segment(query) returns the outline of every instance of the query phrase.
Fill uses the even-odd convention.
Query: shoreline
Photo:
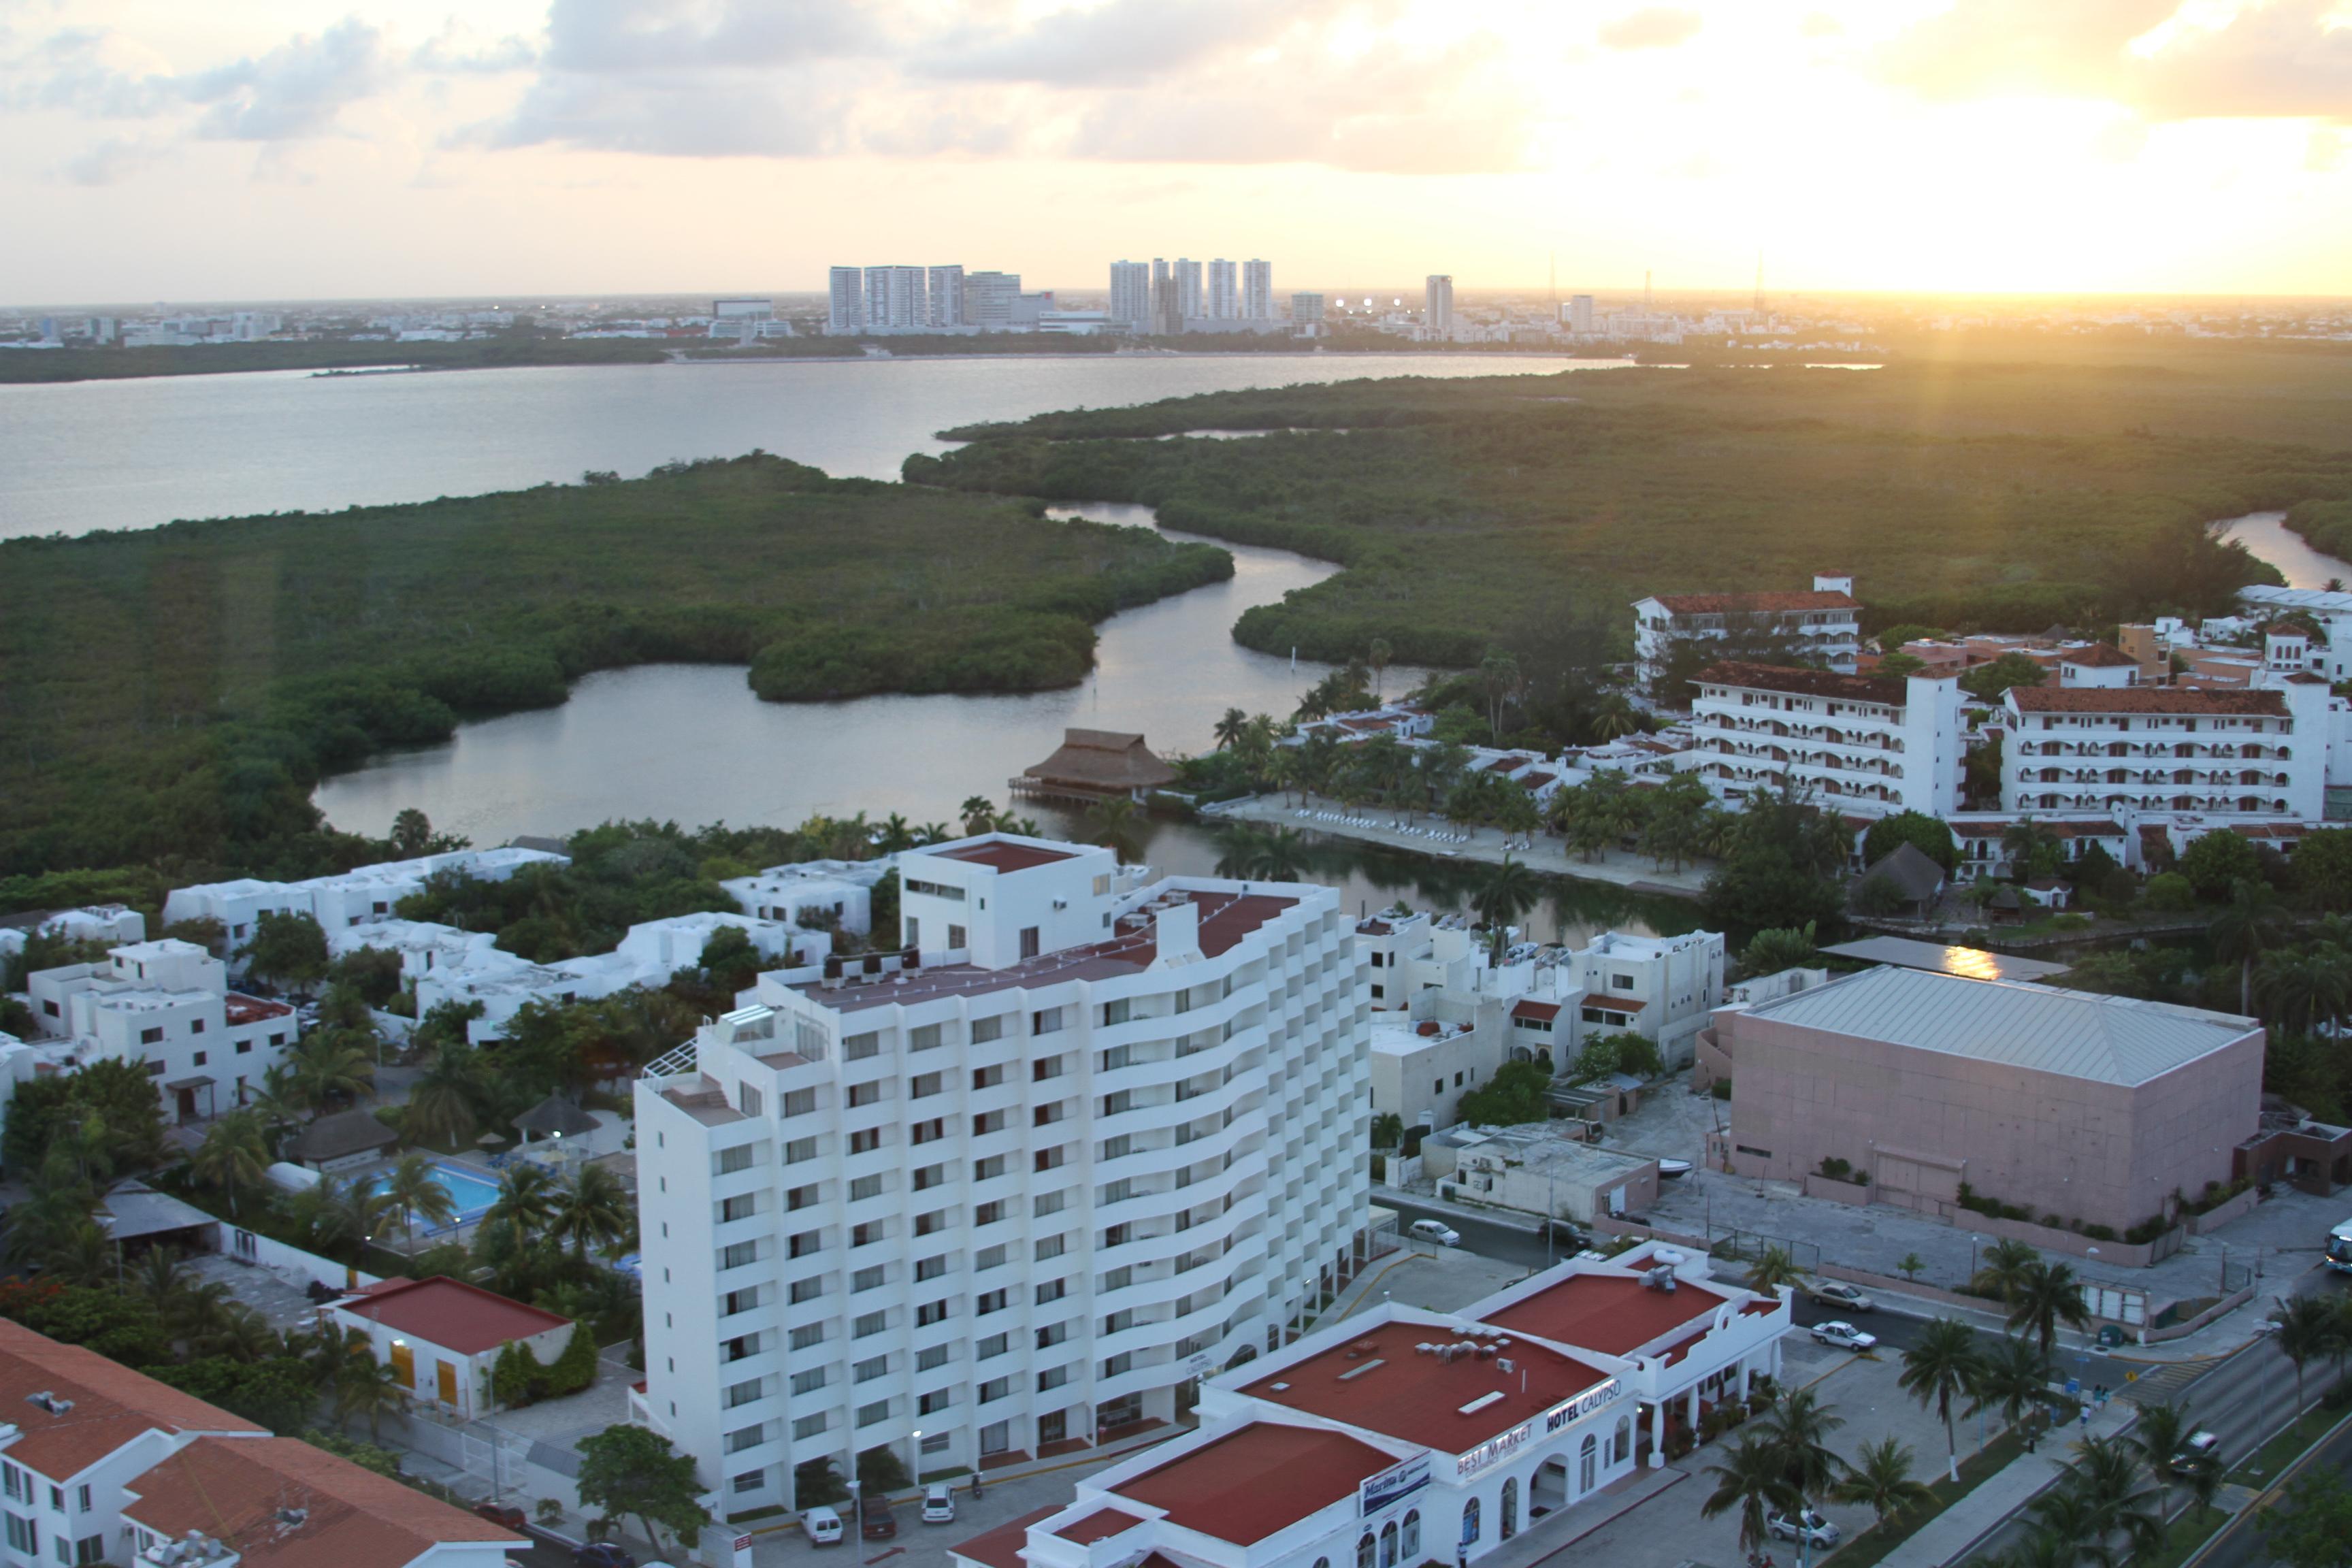
[[[1486,827],[1447,830],[1467,833],[1466,841],[1444,846],[1390,826],[1391,813],[1376,809],[1344,817],[1337,802],[1308,795],[1305,807],[1288,805],[1281,796],[1259,795],[1203,807],[1199,814],[1204,822],[1247,822],[1357,840],[1439,859],[1475,861],[1499,866],[1507,853],[1510,858],[1545,875],[1615,886],[1631,891],[1696,900],[1704,892],[1706,874],[1695,862],[1677,871],[1655,868],[1645,857],[1612,848],[1590,862],[1570,854],[1564,844],[1538,832],[1530,846],[1505,847],[1502,831]],[[1423,814],[1421,825],[1447,827],[1442,819]],[[1330,813],[1333,819],[1302,814]]]

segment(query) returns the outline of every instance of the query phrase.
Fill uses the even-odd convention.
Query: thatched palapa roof
[[[1049,759],[1024,770],[1024,777],[1052,788],[1105,795],[1161,788],[1176,780],[1177,773],[1150,751],[1141,733],[1066,728],[1064,742]]]
[[[593,1131],[597,1124],[593,1117],[560,1093],[552,1093],[537,1105],[515,1118],[514,1124],[519,1131],[537,1136],[578,1136]]]

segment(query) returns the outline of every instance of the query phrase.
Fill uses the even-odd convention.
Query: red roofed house
[[[337,1327],[366,1334],[376,1360],[393,1366],[404,1387],[418,1400],[437,1404],[470,1420],[493,1409],[489,1376],[499,1354],[509,1342],[525,1345],[542,1365],[550,1363],[565,1350],[575,1329],[572,1321],[446,1277],[420,1279],[392,1279],[362,1289],[328,1307],[327,1315]]]
[[[1660,1466],[1667,1431],[1695,1429],[1705,1405],[1748,1393],[1757,1374],[1779,1373],[1779,1344],[1793,1322],[1786,1290],[1769,1297],[1712,1279],[1706,1259],[1651,1242],[1607,1262],[1569,1261],[1451,1315],[1384,1304],[1203,1383],[1197,1429],[1082,1479],[1069,1506],[1024,1519],[950,1549],[958,1568],[1118,1568],[1137,1563],[1182,1568],[1411,1568],[1460,1553],[1474,1562],[1530,1528],[1571,1540],[1601,1517],[1578,1506],[1644,1465]]]
[[[1723,593],[1655,595],[1636,602],[1636,654],[1642,683],[1648,688],[1664,674],[1674,646],[1687,641],[1722,642],[1732,658],[1776,649],[1814,659],[1834,672],[1853,674],[1860,649],[1859,604],[1853,595],[1853,579],[1846,574],[1816,574],[1811,592]]]
[[[234,1568],[246,1560],[279,1568],[497,1567],[517,1538],[467,1512],[298,1441],[275,1438],[266,1429],[88,1350],[59,1343],[10,1321],[0,1320],[0,1560],[20,1568],[136,1563],[140,1568]],[[187,1552],[192,1530],[207,1538],[201,1555]],[[168,1542],[180,1548],[169,1559],[159,1553]]]

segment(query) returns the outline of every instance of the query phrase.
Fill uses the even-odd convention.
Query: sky
[[[1445,271],[1464,289],[1637,290],[1748,289],[1761,258],[1768,289],[2352,295],[2352,0],[0,0],[0,300],[20,303],[818,289],[829,263],[949,263],[1020,271],[1031,287],[1101,288],[1113,258],[1269,258],[1278,289],[1399,287]]]

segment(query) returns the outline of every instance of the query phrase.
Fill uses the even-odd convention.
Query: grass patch
[[[2294,1422],[2229,1473],[2229,1481],[2261,1490],[2272,1485],[2283,1472],[2300,1455],[2343,1418],[2342,1412],[2316,1406],[2300,1415]]]
[[[2200,1515],[2193,1506],[2168,1524],[2163,1540],[2152,1553],[2134,1559],[2138,1568],[2179,1568],[2234,1517],[2217,1509]]]
[[[1920,1510],[1888,1521],[1885,1526],[1873,1525],[1832,1552],[1841,1568],[1871,1568],[1991,1477],[2027,1451],[2023,1439],[2013,1429],[1994,1436],[1982,1450],[1961,1459],[1958,1483],[1939,1475],[1930,1485],[1934,1502]]]

